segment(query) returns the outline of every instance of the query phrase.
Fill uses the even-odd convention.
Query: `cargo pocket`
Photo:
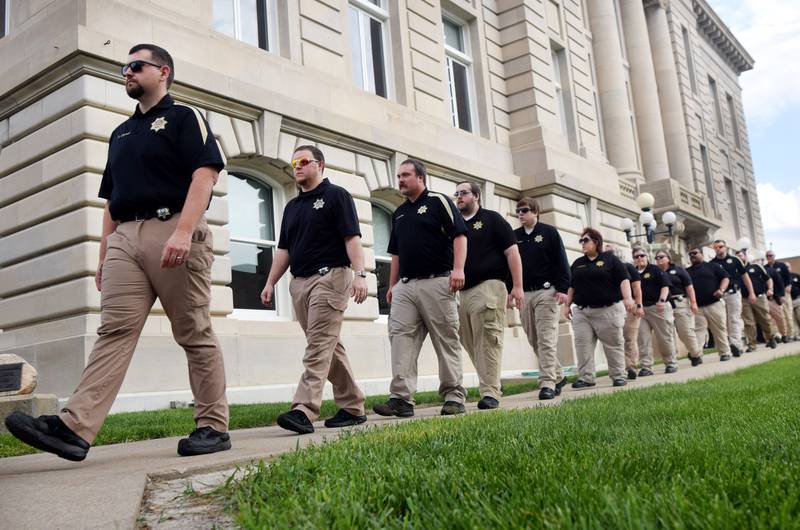
[[[347,298],[345,298],[334,296],[328,296],[326,301],[330,307],[337,311],[344,312],[348,306],[348,302]]]
[[[186,263],[187,292],[190,303],[194,306],[207,306],[210,302],[211,266],[213,262],[213,254],[210,247],[207,242],[195,242],[193,241],[188,259]]]
[[[504,330],[503,313],[506,309],[502,308],[498,308],[497,304],[493,302],[487,302],[484,312],[484,329],[490,340],[493,345],[498,345],[502,344]]]

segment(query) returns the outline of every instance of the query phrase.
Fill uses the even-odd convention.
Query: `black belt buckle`
[[[324,276],[329,273],[331,269],[328,267],[322,267],[317,271],[320,276]]]
[[[163,222],[166,221],[171,218],[173,214],[168,207],[161,207],[156,210],[156,216],[159,220]]]

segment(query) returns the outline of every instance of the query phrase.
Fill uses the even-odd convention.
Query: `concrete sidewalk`
[[[109,528],[135,528],[147,478],[167,479],[228,468],[336,437],[338,430],[324,428],[321,422],[316,422],[317,431],[313,435],[297,436],[276,426],[235,431],[231,433],[233,447],[230,451],[203,456],[184,458],[176,456],[177,437],[92,448],[84,463],[72,463],[49,454],[38,454],[0,459],[0,529]],[[715,354],[706,355],[702,366],[691,368],[687,359],[681,359],[679,372],[668,375],[663,373],[663,367],[658,366],[656,375],[631,382],[625,387],[613,388],[608,377],[599,377],[597,386],[587,390],[574,391],[568,385],[561,396],[552,401],[540,402],[534,392],[504,398],[501,403],[502,408],[524,408],[557,404],[562,401],[604,393],[642,388],[664,383],[679,383],[734,371],[741,368],[800,353],[799,344],[785,344],[774,350],[763,348],[721,364]],[[370,415],[366,426],[408,421]],[[416,418],[439,416],[439,407],[417,409]],[[476,410],[473,402],[467,406],[469,411]]]

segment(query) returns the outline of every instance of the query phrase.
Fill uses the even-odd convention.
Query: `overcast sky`
[[[743,98],[762,218],[767,241],[780,257],[800,255],[800,174],[798,156],[800,152],[800,60],[800,0],[706,0],[713,8],[755,60],[754,69],[742,74],[740,80],[743,90]]]

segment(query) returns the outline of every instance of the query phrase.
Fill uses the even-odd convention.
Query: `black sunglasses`
[[[526,207],[520,207],[515,210],[517,214],[525,214],[530,212],[531,210],[530,208]]]
[[[646,257],[646,254],[638,254],[633,256],[635,257],[633,258],[642,258]]]
[[[165,65],[161,65],[147,61],[143,60],[135,60],[123,65],[121,71],[123,76],[127,75],[128,71],[133,71],[131,72],[137,73],[141,72],[145,65],[148,65],[160,68]]]
[[[587,237],[583,237],[585,238],[581,238],[577,241],[581,244],[584,244],[589,242],[593,240],[592,239]]]
[[[690,255],[696,255],[700,253],[699,251],[695,250],[694,251],[690,251],[689,254]]]

